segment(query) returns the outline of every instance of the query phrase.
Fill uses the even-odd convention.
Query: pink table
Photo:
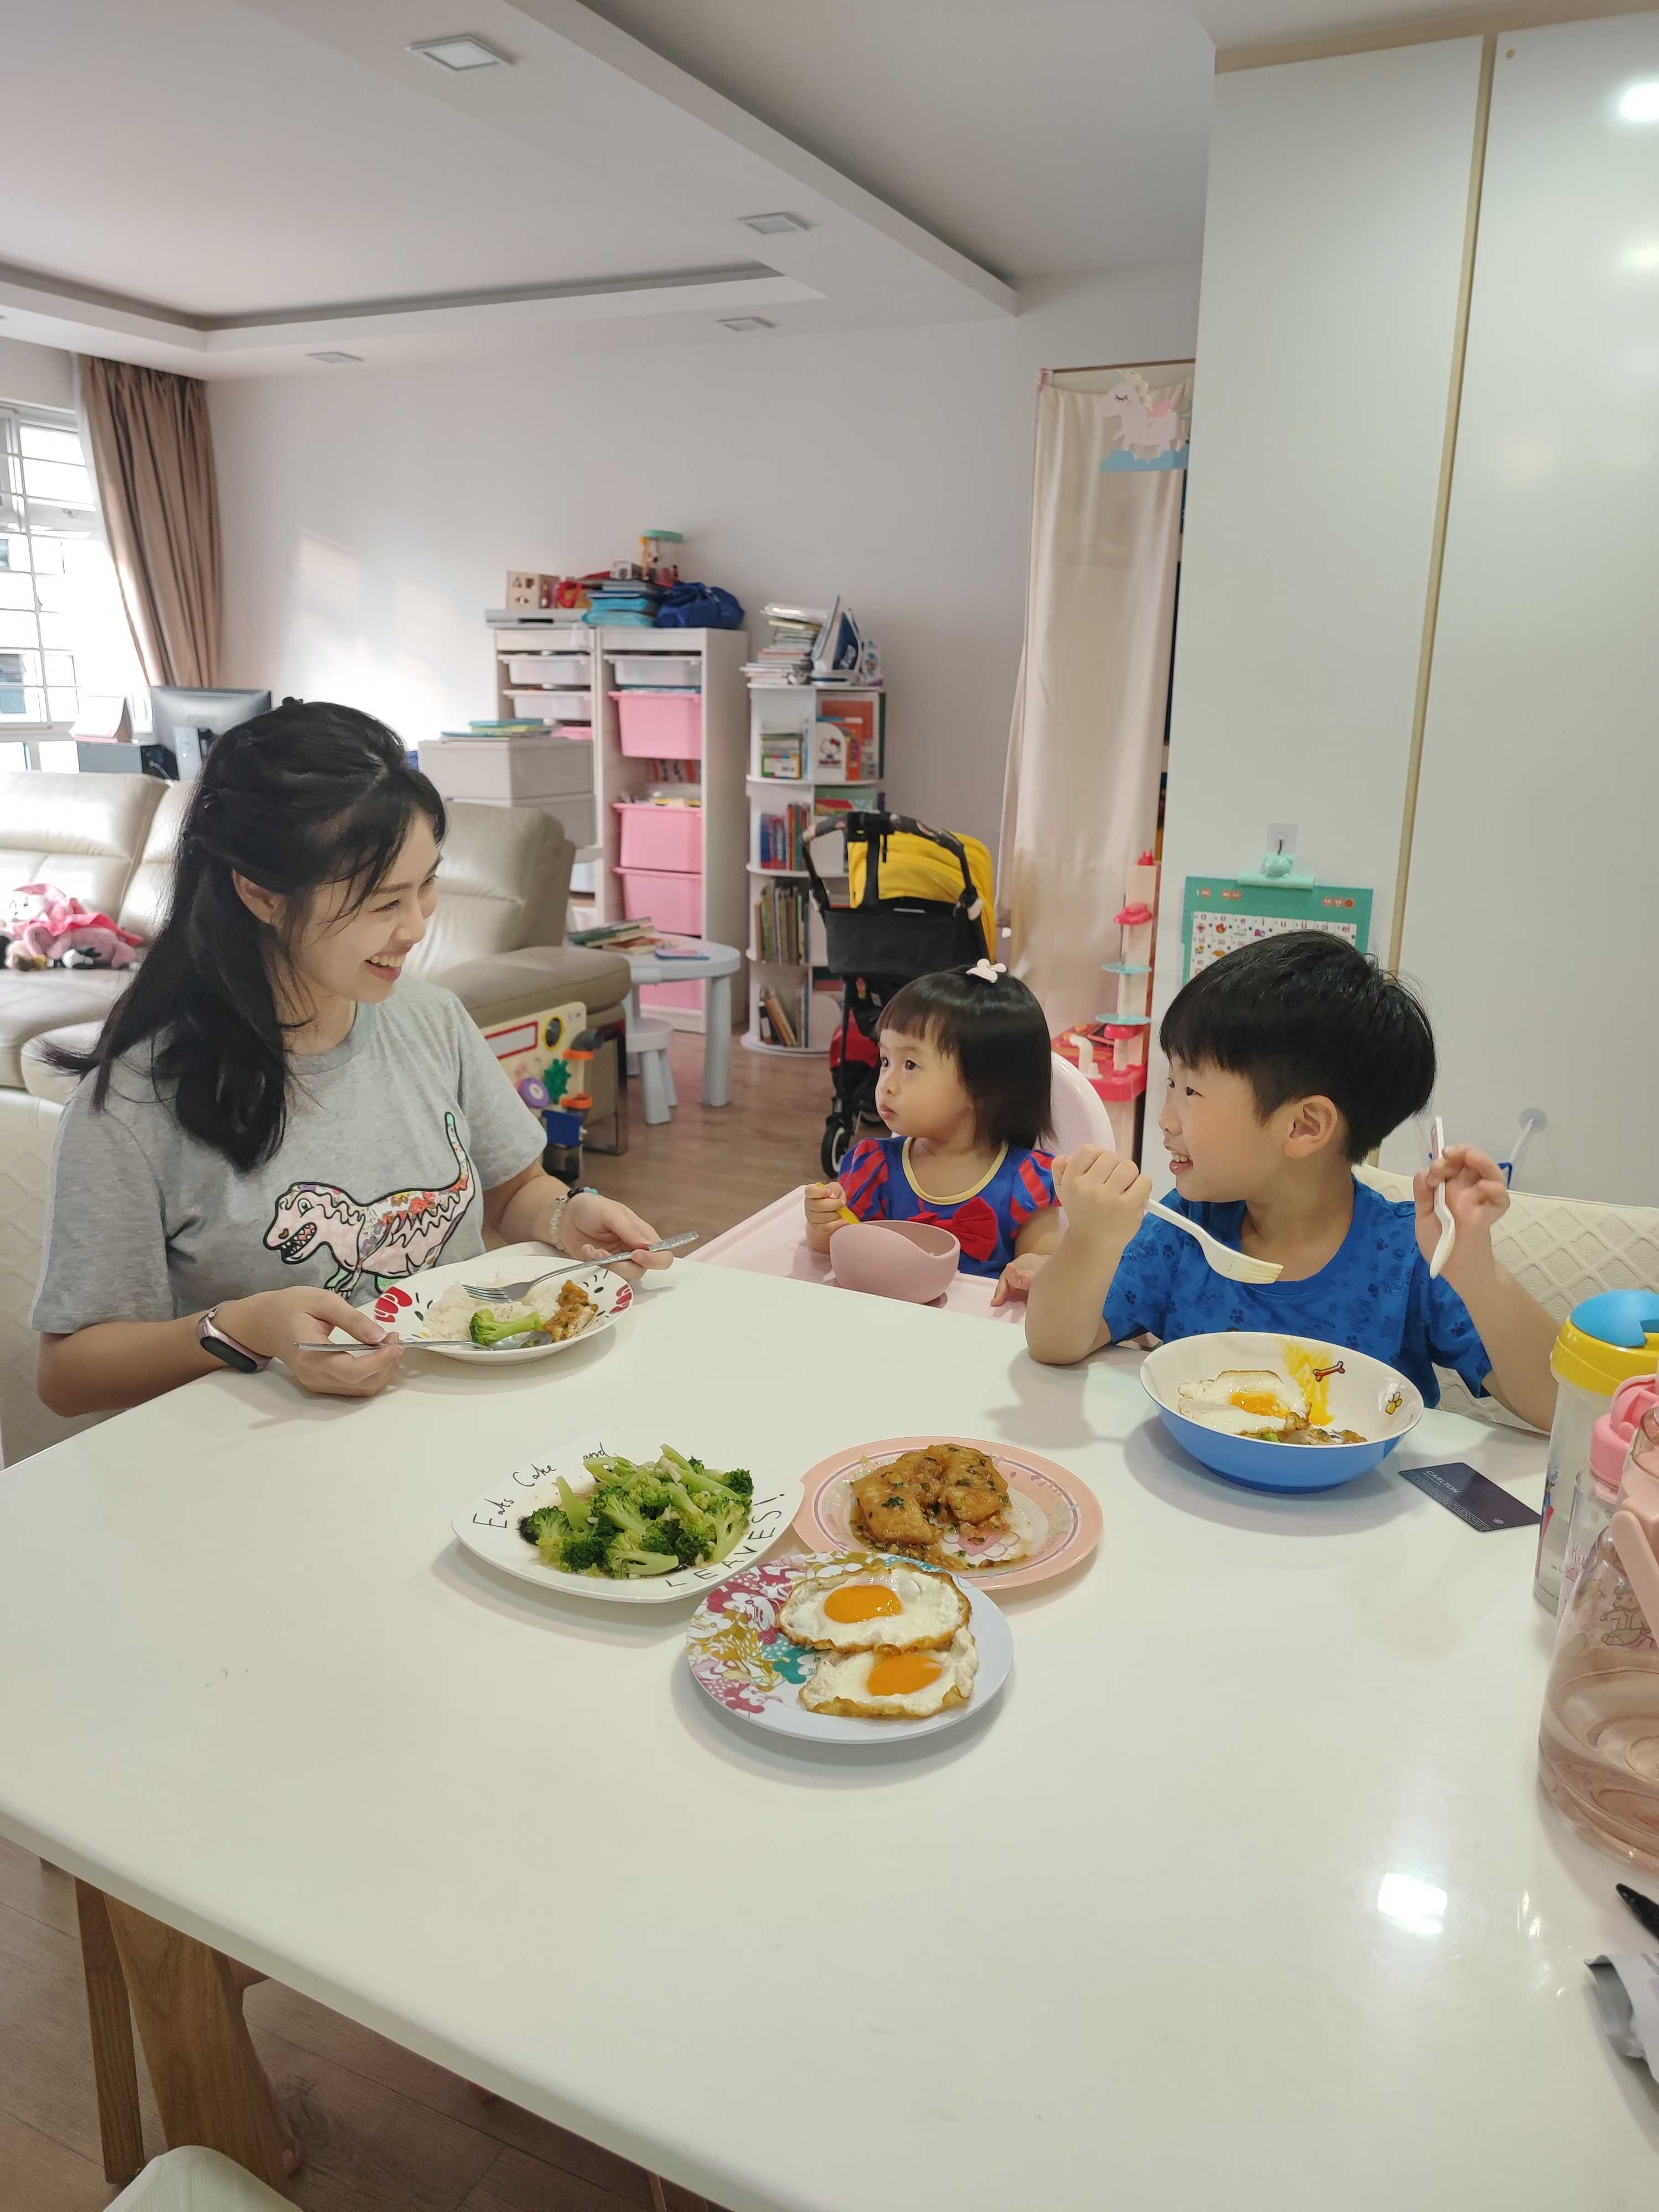
[[[705,1262],[838,1288],[827,1256],[813,1254],[806,1246],[804,1231],[804,1185],[742,1221],[702,1248],[694,1255]],[[1012,1301],[993,1309],[994,1279],[960,1273],[935,1309],[1024,1325],[1024,1302]]]

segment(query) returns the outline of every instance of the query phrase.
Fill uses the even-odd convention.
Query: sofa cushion
[[[118,919],[131,869],[165,787],[155,778],[126,774],[67,774],[27,772],[0,774],[0,904],[19,886],[43,881]]]
[[[70,1024],[100,1024],[110,1005],[126,988],[131,979],[130,971],[50,969],[30,972],[0,971],[0,1088],[24,1088],[21,1054],[25,1043]]]
[[[627,962],[614,953],[564,945],[530,946],[457,963],[429,979],[454,992],[478,1026],[488,1027],[576,1000],[586,1007],[590,1018],[625,1001],[632,985]]]
[[[427,935],[408,962],[409,972],[431,981],[459,962],[521,946],[555,943],[562,937],[574,848],[556,820],[534,811],[456,802],[447,806],[448,825],[439,873],[440,902]]]
[[[173,874],[180,828],[193,787],[179,784],[161,785],[162,796],[153,813],[117,920],[121,926],[149,942],[160,933],[171,897]]]

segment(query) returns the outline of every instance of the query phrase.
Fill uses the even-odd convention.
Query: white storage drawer
[[[587,652],[565,653],[516,653],[505,657],[508,684],[557,687],[589,686],[592,679],[592,657]]]
[[[700,687],[702,683],[702,656],[654,653],[651,654],[617,654],[613,660],[617,683],[623,688],[642,686]]]
[[[592,714],[592,689],[562,690],[514,690],[508,694],[514,714],[523,719],[538,719],[550,722],[566,721],[589,723]]]
[[[443,796],[508,802],[585,794],[592,793],[593,757],[592,744],[553,736],[470,739],[447,738],[422,744],[421,767]],[[578,842],[593,842],[591,832]]]

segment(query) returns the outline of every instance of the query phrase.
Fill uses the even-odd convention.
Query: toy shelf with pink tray
[[[588,810],[579,817],[568,789],[544,796],[503,789],[502,799],[558,812],[579,845],[572,880],[571,927],[646,919],[665,933],[742,946],[748,939],[746,772],[749,751],[744,632],[585,624],[568,611],[532,611],[493,624],[499,714],[545,721],[546,738],[527,741],[544,776],[561,764]],[[703,992],[701,982],[644,987],[641,1006],[678,1029],[702,1030]]]

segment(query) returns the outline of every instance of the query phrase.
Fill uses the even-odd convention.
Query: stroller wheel
[[[832,1115],[827,1121],[820,1153],[821,1166],[825,1178],[832,1180],[837,1176],[841,1165],[852,1145],[854,1132],[851,1123],[836,1115]]]

